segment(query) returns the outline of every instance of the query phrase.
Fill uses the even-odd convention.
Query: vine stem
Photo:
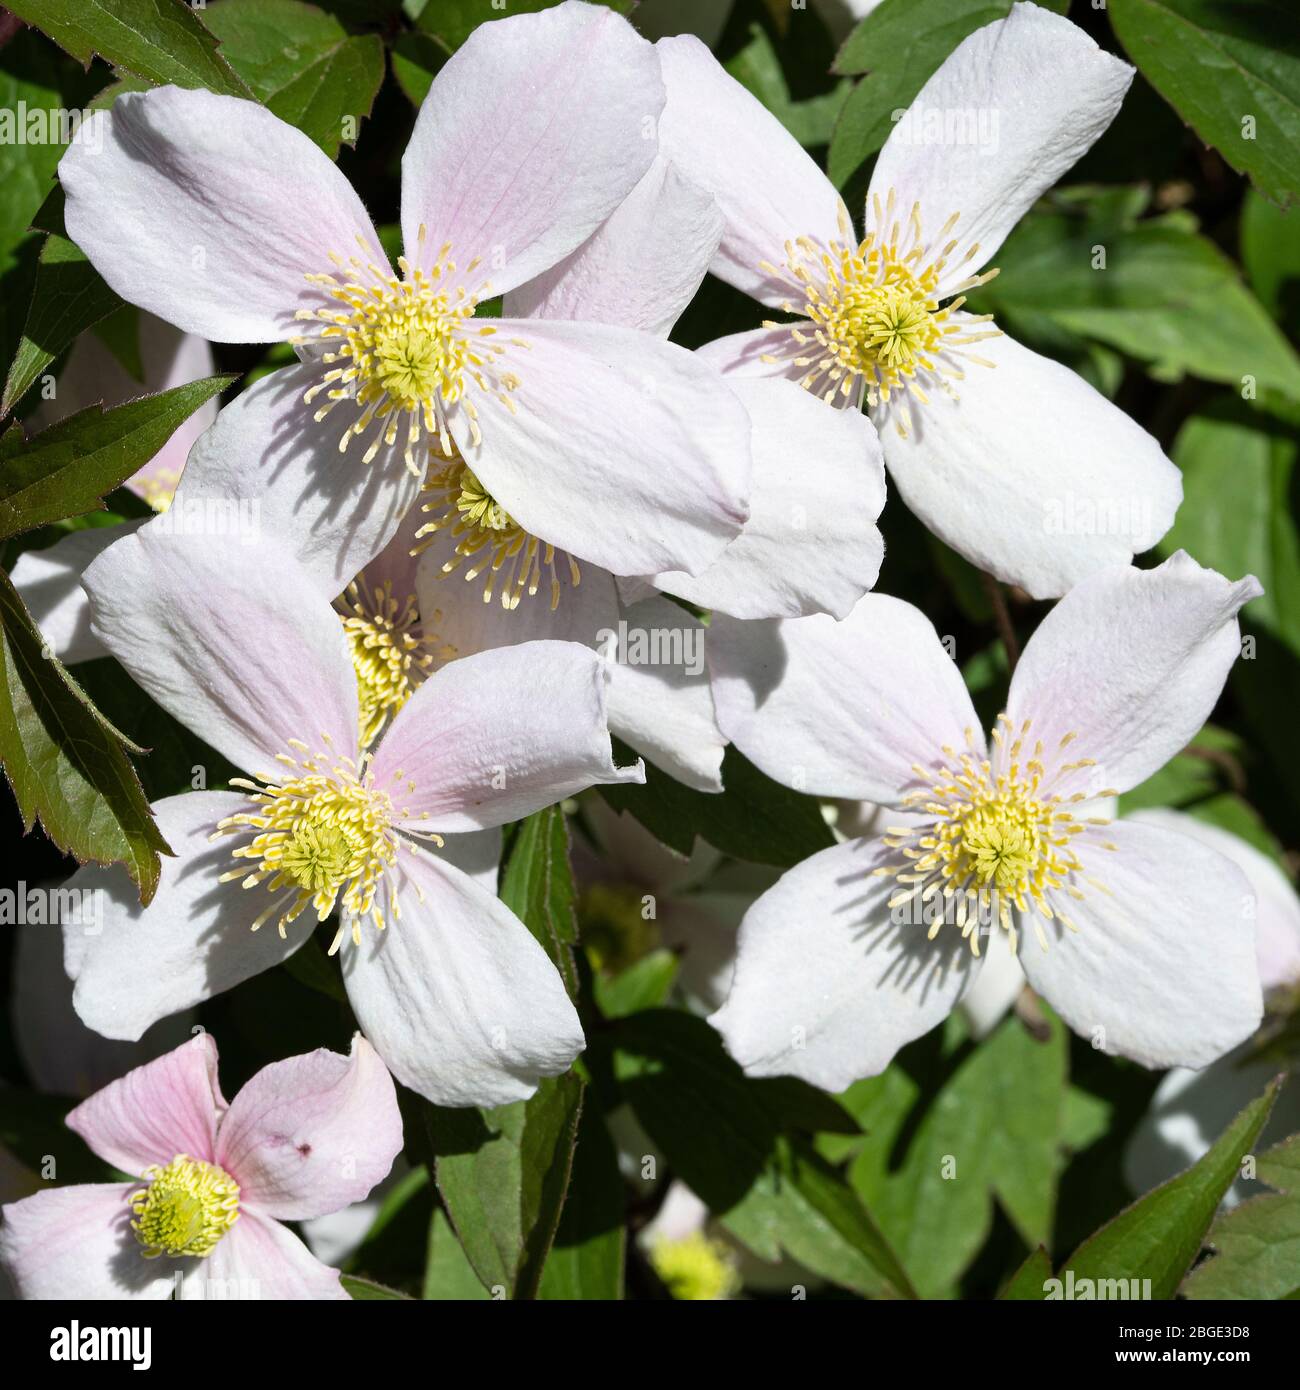
[[[981,578],[992,607],[997,628],[1007,654],[1009,669],[1013,673],[1019,659],[1020,650],[1002,586],[994,577],[987,573],[981,571]]]

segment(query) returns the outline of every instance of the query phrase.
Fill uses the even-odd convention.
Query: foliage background
[[[1030,1001],[978,1045],[959,1016],[904,1051],[887,1073],[831,1098],[795,1081],[746,1081],[674,989],[675,955],[651,943],[610,955],[618,915],[573,885],[568,848],[586,835],[582,809],[544,812],[513,830],[500,891],[556,956],[578,996],[590,1047],[571,1075],[545,1084],[534,1101],[490,1113],[444,1111],[404,1095],[409,1164],[349,1265],[358,1297],[666,1297],[637,1238],[676,1176],[707,1202],[719,1230],[762,1262],[792,1255],[805,1272],[748,1281],[751,1296],[787,1298],[801,1280],[813,1296],[1039,1297],[1049,1266],[1150,1278],[1171,1297],[1200,1251],[1219,1199],[1257,1135],[1272,1097],[1260,1097],[1197,1168],[1131,1214],[1120,1159],[1160,1077],[1094,1051]],[[1074,0],[1069,17],[1140,70],[1113,128],[1007,240],[982,302],[1015,337],[1073,367],[1152,432],[1184,472],[1186,501],[1154,560],[1180,546],[1233,578],[1253,570],[1268,592],[1243,615],[1254,653],[1238,663],[1215,717],[1190,747],[1121,807],[1173,806],[1234,831],[1295,874],[1300,803],[1300,543],[1297,539],[1300,287],[1300,24],[1292,4],[1198,0]],[[400,157],[431,76],[479,22],[500,16],[486,0],[216,0],[191,12],[177,0],[17,0],[0,13],[0,109],[79,107],[164,81],[250,95],[307,132],[338,160],[381,227],[397,222]],[[188,787],[196,763],[219,785],[221,761],[147,699],[108,659],[75,669],[80,688],[49,660],[6,579],[1,589],[0,752],[13,792],[0,795],[13,880],[61,879],[78,857],[126,860],[146,890],[157,873],[157,842],[143,802]],[[826,166],[852,206],[859,201],[890,119],[966,33],[1007,13],[1005,0],[886,0],[840,42],[820,11],[755,0],[694,8],[647,0],[638,18],[662,33],[674,9],[720,20],[713,51]],[[7,366],[4,415],[20,422],[79,332],[96,331],[128,367],[139,359],[135,319],[62,236],[56,145],[0,144],[0,362]],[[203,398],[287,360],[287,349],[216,348],[222,379],[29,438],[7,417],[0,426],[0,563],[73,529],[143,513],[121,484]],[[819,806],[772,784],[731,750],[721,798],[691,793],[652,769],[647,787],[610,789],[605,796],[682,851],[698,836],[722,853],[713,883],[741,889],[831,841]],[[1014,639],[1022,644],[1045,610],[1014,590],[1002,597],[891,499],[881,520],[888,549],[878,588],[916,603],[950,636],[979,710],[990,720],[1005,696],[1009,650],[992,599],[1005,597]],[[267,1061],[326,1044],[344,1051],[354,1022],[321,942],[202,1008],[198,1017],[219,1038],[227,1094]],[[0,937],[0,1141],[23,1162],[59,1153],[66,1178],[94,1174],[97,1164],[59,1125],[69,1100],[40,1094],[22,1065],[10,1026],[14,931]],[[753,304],[709,278],[673,336],[688,348],[756,323]],[[1224,1256],[1184,1288],[1274,1297],[1300,1289],[1300,1251],[1282,1243],[1272,1285],[1259,1286]],[[629,1112],[654,1142],[660,1180],[650,1191],[621,1177],[614,1135],[627,1145]],[[1284,1194],[1298,1164],[1293,1146],[1275,1150],[1260,1175]],[[1269,1045],[1281,1071],[1294,1055],[1294,1021],[1274,1019]],[[1260,1219],[1265,1232],[1298,1222],[1285,1194]]]

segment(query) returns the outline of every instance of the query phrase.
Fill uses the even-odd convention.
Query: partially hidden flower
[[[584,1045],[582,1030],[556,969],[537,940],[495,895],[501,826],[601,781],[640,780],[642,767],[615,768],[606,723],[604,662],[577,644],[544,642],[455,661],[424,681],[374,743],[364,746],[353,652],[339,615],[292,559],[274,547],[251,549],[234,565],[220,540],[155,534],[147,527],[106,551],[85,574],[95,634],[151,696],[245,774],[227,791],[191,791],[156,802],[153,813],[176,858],[164,858],[158,894],[145,909],[121,869],[82,868],[69,886],[106,890],[104,921],[96,932],[65,928],[65,959],[79,1016],[106,1037],[136,1037],[156,1019],[209,997],[286,958],[337,910],[332,950],[342,950],[345,985],[361,1027],[398,1079],[440,1104],[489,1105],[527,1097],[541,1076],[562,1073]]]
[[[744,624],[715,618],[709,656],[720,726],[744,754],[776,780],[817,794],[872,801],[913,813],[875,839],[852,839],[804,860],[753,905],[742,924],[732,994],[713,1020],[734,1057],[754,1075],[793,1073],[834,1091],[885,1068],[899,1047],[935,1027],[960,1000],[979,971],[988,934],[1003,934],[1032,986],[1095,1047],[1154,1067],[1207,1065],[1255,1031],[1262,1011],[1250,885],[1232,860],[1167,827],[1098,816],[1096,802],[1143,782],[1189,741],[1208,717],[1239,648],[1238,609],[1263,591],[1252,577],[1233,583],[1179,552],[1153,571],[1111,567],[1080,583],[1042,620],[1015,670],[1006,707],[986,743],[958,669],[922,613],[898,599],[868,594],[842,624],[822,618]]]
[[[261,500],[266,520],[286,509],[304,529],[328,519],[345,521],[345,543],[327,546],[339,593],[389,540],[428,479],[444,491],[453,515],[481,521],[463,565],[498,600],[554,604],[587,565],[626,572],[701,571],[735,538],[748,512],[750,426],[744,408],[714,369],[681,347],[612,323],[484,317],[490,301],[544,272],[583,243],[621,203],[655,159],[664,92],[655,51],[611,10],[570,0],[556,8],[482,24],[439,71],[421,108],[404,158],[401,220],[405,251],[393,272],[365,208],[338,169],[306,136],[254,102],[171,86],[123,96],[93,119],[102,129],[92,158],[76,145],[60,163],[68,231],[110,285],[129,301],[217,342],[292,342],[302,361],[259,380],[232,403],[255,477],[240,477],[240,498]]]
[[[52,1187],[2,1209],[0,1262],[25,1299],[346,1299],[337,1271],[321,1264],[284,1224],[337,1211],[362,1198],[385,1177],[402,1146],[402,1127],[392,1080],[370,1044],[357,1035],[348,1058],[322,1049],[263,1067],[228,1104],[218,1084],[216,1043],[203,1032],[177,1049],[113,1082],[69,1112],[67,1123],[105,1163],[131,1176],[129,1181]]]
[[[1147,549],[1168,529],[1181,498],[1181,477],[1151,436],[1068,368],[1024,348],[983,315],[964,309],[966,296],[993,278],[988,263],[1019,219],[1102,134],[1118,110],[1134,72],[1072,24],[1036,5],[1023,3],[959,43],[902,115],[874,163],[860,235],[837,191],[793,137],[690,36],[657,43],[669,99],[659,130],[663,155],[716,198],[726,221],[713,272],[785,317],[709,345],[701,353],[729,374],[787,376],[830,404],[867,408],[880,431],[887,467],[904,500],[936,535],[981,568],[1040,597],[1058,596],[1087,574]]]

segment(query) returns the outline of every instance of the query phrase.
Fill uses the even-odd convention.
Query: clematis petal
[[[121,1171],[137,1175],[153,1164],[165,1165],[180,1153],[204,1161],[213,1161],[218,1121],[225,1108],[218,1081],[218,1056],[215,1041],[208,1033],[201,1033],[165,1055],[135,1069],[100,1090],[72,1110],[65,1121],[105,1161]]]
[[[483,432],[480,445],[471,444],[464,417],[456,422],[462,455],[497,501],[529,532],[579,558],[621,574],[646,574],[669,568],[698,573],[738,534],[747,515],[751,466],[749,421],[743,407],[719,375],[687,350],[622,327],[601,324],[499,319],[499,333],[528,342],[528,350],[517,349],[519,385],[507,403],[486,392],[475,398]]]
[[[923,926],[895,923],[887,904],[894,880],[872,874],[891,857],[891,851],[875,842],[854,840],[822,850],[788,872],[750,908],[741,924],[733,983],[725,1005],[709,1019],[722,1035],[729,1052],[752,1076],[796,1075],[832,1092],[885,1069],[899,1048],[930,1030],[952,1011],[980,964],[956,930],[943,931],[931,942]]]
[[[331,271],[330,255],[362,255],[386,265],[366,209],[337,167],[311,139],[254,101],[168,86],[120,96],[110,111],[96,113],[60,162],[67,231],[111,287],[124,299],[189,332],[222,342],[279,342],[293,335],[295,310],[322,302],[304,276]]]
[[[725,377],[750,377],[784,379],[798,383],[807,375],[808,368],[797,364],[789,354],[791,335],[789,325],[742,331],[708,342],[697,350],[697,355]],[[840,409],[844,397],[837,395],[833,404]]]
[[[786,280],[762,269],[762,262],[780,264],[786,240],[802,235],[824,244],[839,237],[842,201],[823,172],[771,112],[725,71],[705,45],[692,36],[679,36],[656,43],[669,98],[660,126],[660,143],[664,156],[696,184],[712,193],[725,219],[725,231],[712,267],[714,273],[765,304],[778,306],[797,293]]]
[[[0,1265],[11,1277],[18,1299],[98,1301],[134,1299],[169,1299],[173,1291],[172,1262],[144,1259],[130,1227],[130,1210],[126,1201],[136,1184],[113,1183],[75,1185],[45,1190],[23,1200],[3,1207],[0,1228]]]
[[[365,933],[360,946],[345,950],[343,970],[348,994],[360,1026],[398,1080],[437,1104],[455,1106],[494,1106],[531,1096],[541,1077],[562,1074],[585,1044],[581,1026],[554,965],[528,929],[500,902],[437,851],[405,859],[406,874],[423,897],[418,904],[407,894],[402,917],[380,933]]]
[[[609,727],[620,739],[677,780],[702,792],[722,791],[721,764],[726,741],[717,726],[705,657],[706,631],[702,622],[671,601],[655,595],[624,610],[618,629],[610,631],[607,652],[611,662],[608,695]]]
[[[255,1207],[260,1214],[282,1220],[299,1220],[331,1213],[362,1199],[387,1175],[402,1146],[402,1124],[392,1080],[372,1046],[358,1035],[347,1058],[323,1048],[263,1067],[238,1093],[221,1123],[217,1137],[215,1162],[239,1182],[241,1207]]]
[[[1196,841],[1160,827],[1120,820],[1106,829],[1117,850],[1105,854],[1079,849],[1089,874],[1081,901],[1057,892],[1048,899],[1075,924],[1071,931],[1056,921],[1041,924],[1048,943],[1045,951],[1030,933],[1021,933],[1020,958],[1027,978],[1076,1032],[1092,1039],[1094,1047],[1156,1068],[1207,1066],[1255,1031],[1263,1014],[1254,944],[1254,896],[1242,872],[1229,860]]]
[[[50,650],[67,665],[108,655],[106,649],[90,629],[90,606],[80,581],[85,568],[111,545],[138,529],[144,522],[134,521],[112,526],[87,528],[69,533],[45,549],[25,551],[14,565],[10,576]]]
[[[83,581],[91,603],[93,632],[161,706],[243,770],[255,774],[273,771],[295,738],[318,750],[323,740],[344,756],[358,747],[358,706],[355,676],[342,623],[308,575],[270,542],[235,548],[235,564],[229,540],[215,535],[194,536],[156,530],[165,516],[107,550],[86,571]]]
[[[959,44],[923,87],[882,148],[871,177],[868,205],[893,193],[902,218],[919,203],[923,227],[935,250],[942,246],[939,230],[953,212],[961,215],[951,234],[960,245],[939,285],[948,290],[986,263],[1030,206],[1091,147],[1115,117],[1135,70],[1101,49],[1081,28],[1035,4],[1014,4],[1007,18],[981,27]],[[972,140],[952,135],[954,114],[966,121]],[[979,249],[973,257],[962,259],[972,246]]]
[[[754,467],[750,517],[741,533],[713,564],[696,577],[670,571],[655,576],[656,585],[693,603],[738,618],[797,617],[823,611],[841,619],[875,583],[883,557],[883,540],[875,523],[885,503],[885,481],[880,443],[869,421],[856,411],[832,411],[794,383],[735,381],[732,386],[751,418]]]
[[[1044,619],[1027,645],[1011,683],[1006,713],[1014,726],[1030,719],[1036,737],[1050,750],[1072,733],[1071,751],[1095,760],[1096,766],[1082,771],[1072,785],[1090,796],[1107,789],[1120,793],[1138,784],[1161,767],[1193,738],[1213,709],[1240,646],[1237,612],[1262,590],[1252,575],[1234,583],[1179,552],[1151,571],[1122,566],[1101,571],[1073,588]]]
[[[936,392],[922,409],[911,408],[912,429],[902,436],[887,410],[874,412],[892,479],[907,505],[932,531],[975,565],[1042,598],[1059,596],[1096,569],[1124,563],[1152,546],[1169,529],[1182,496],[1181,476],[1154,438],[1075,373],[1003,336],[980,343],[980,354],[995,366],[969,365],[953,399]]]
[[[184,527],[191,512],[201,519],[214,502],[248,521],[249,527],[295,555],[331,600],[386,547],[419,495],[421,480],[406,468],[399,450],[383,450],[369,465],[338,450],[340,427],[333,417],[317,422],[301,398],[320,377],[316,366],[300,365],[281,369],[257,381],[222,410],[215,425],[197,441],[173,503],[172,527]]]
[[[723,219],[711,195],[662,158],[658,158],[615,212],[581,247],[542,275],[506,296],[503,310],[507,317],[535,317],[616,324],[666,337],[694,296],[709,268],[723,232]]]
[[[599,782],[644,781],[641,765],[614,767],[606,720],[606,665],[596,653],[575,643],[546,641],[483,652],[450,663],[430,677],[403,707],[382,741],[372,765],[376,787],[390,789],[402,826],[452,834],[483,829],[521,818]]]
[[[73,1003],[82,1022],[107,1037],[136,1040],[156,1021],[201,1002],[284,960],[303,943],[305,933],[283,940],[273,929],[251,931],[252,923],[270,901],[267,890],[243,889],[238,881],[219,883],[220,876],[236,864],[225,846],[208,842],[218,821],[248,805],[240,795],[224,792],[191,792],[160,800],[152,806],[159,828],[176,855],[162,858],[160,884],[149,908],[141,909],[137,888],[122,868],[82,867],[67,881],[66,889],[101,893],[102,921],[64,926],[64,965],[75,984]]]
[[[492,293],[502,293],[535,277],[579,246],[620,204],[648,168],[656,153],[655,124],[666,99],[654,54],[622,17],[603,7],[572,3],[481,25],[440,70],[423,102],[402,165],[402,227],[407,256],[417,268],[429,269],[442,246],[450,243],[460,282],[474,288],[490,278]],[[485,261],[475,277],[468,268],[473,257]]]
[[[1288,989],[1300,984],[1300,897],[1277,863],[1236,834],[1186,813],[1164,808],[1155,808],[1132,813],[1126,821],[1168,829],[1206,845],[1235,863],[1247,879],[1256,897],[1256,945],[1261,984],[1265,991]]]
[[[786,785],[817,794],[892,804],[917,780],[913,765],[941,760],[943,746],[966,747],[968,732],[979,757],[985,744],[959,671],[943,649],[930,622],[913,606],[883,594],[866,594],[841,623],[825,615],[750,623],[716,615],[709,629],[708,650],[716,712],[722,733],[770,776]]]
[[[207,1258],[193,1267],[183,1280],[180,1296],[182,1300],[346,1300],[349,1296],[340,1283],[339,1272],[320,1263],[300,1239],[280,1223],[255,1210],[241,1209],[240,1215]]]

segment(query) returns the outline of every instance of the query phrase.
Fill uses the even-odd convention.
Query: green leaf
[[[618,1154],[603,1120],[594,1107],[588,1107],[581,1117],[570,1185],[555,1241],[544,1268],[538,1297],[550,1300],[591,1300],[614,1301],[623,1299],[626,1232],[624,1217],[624,1186],[618,1163]]]
[[[1121,795],[1119,803],[1121,816],[1136,810],[1156,807],[1184,807],[1213,795],[1230,769],[1240,767],[1239,758],[1243,748],[1239,737],[1208,723],[1201,729],[1188,747],[1144,782]]]
[[[139,888],[142,904],[151,901],[160,875],[159,853],[172,853],[156,825],[117,731],[103,719],[45,644],[7,575],[0,576],[0,760],[13,790],[26,834],[37,820],[55,845],[81,862],[123,863]]]
[[[76,245],[62,236],[49,234],[42,249],[31,303],[21,342],[10,367],[0,403],[0,416],[9,414],[45,368],[84,331],[121,307],[123,301],[112,291]]]
[[[433,0],[422,8],[416,22],[419,29],[437,39],[449,53],[455,51],[480,24],[501,18],[504,10],[490,0]],[[511,15],[539,12],[553,7],[555,0],[510,0],[508,8]],[[625,15],[632,11],[635,0],[598,0],[609,8]]]
[[[352,36],[335,17],[299,0],[216,0],[203,11],[204,24],[221,42],[221,54],[256,97],[280,118],[304,131],[333,159],[342,143],[355,144],[361,121],[369,116],[383,77],[383,44],[378,35]]]
[[[436,1181],[440,1195],[466,1255],[483,1285],[501,1297],[517,1299],[535,1298],[544,1265],[556,1233],[568,1185],[582,1104],[583,1082],[572,1072],[556,1078],[544,1078],[531,1099],[482,1112],[451,1110],[426,1104],[423,1109],[428,1137],[436,1157]]]
[[[680,962],[675,952],[667,949],[657,949],[628,966],[610,979],[598,973],[593,977],[593,990],[596,1003],[603,1016],[609,1019],[620,1018],[647,1009],[659,1007],[666,1002],[677,974]]]
[[[829,91],[801,100],[793,98],[776,44],[761,23],[751,23],[748,30],[748,39],[742,48],[724,62],[725,70],[762,102],[804,147],[823,146],[829,142],[835,121],[852,85],[848,79],[841,80]],[[785,52],[794,39],[782,38],[780,51]]]
[[[1259,391],[1273,390],[1300,400],[1300,358],[1243,283],[1235,266],[1208,240],[1190,231],[1183,220],[1116,221],[1114,203],[1097,203],[1092,189],[1063,191],[1054,198],[1056,210],[1026,215],[998,253],[999,277],[970,297],[974,312],[994,312],[999,326],[1052,352],[1054,334],[1103,343],[1143,363],[1161,380],[1175,380],[1185,374],[1241,387],[1248,376]]]
[[[839,52],[833,70],[844,75],[871,73],[851,91],[835,125],[828,158],[829,176],[842,189],[866,160],[881,148],[893,128],[893,113],[908,108],[926,82],[958,44],[977,29],[1008,16],[1014,0],[884,0],[851,33]],[[1058,0],[1044,7],[1064,14],[1067,0]]]
[[[113,65],[158,85],[173,84],[187,88],[204,88],[222,94],[248,98],[248,90],[217,51],[217,42],[183,0],[13,0],[7,8],[46,34],[86,67],[97,54]]]
[[[1197,1255],[1222,1198],[1238,1175],[1242,1159],[1251,1149],[1270,1113],[1280,1085],[1280,1077],[1242,1111],[1210,1150],[1190,1169],[1139,1199],[1084,1242],[1067,1262],[1059,1277],[1098,1281],[1151,1280],[1151,1298],[1171,1299]]]
[[[352,1299],[364,1301],[409,1300],[411,1296],[374,1281],[354,1275],[342,1275],[341,1280],[342,1286]]]
[[[1296,215],[1281,211],[1253,190],[1248,190],[1243,206],[1240,229],[1240,258],[1252,289],[1263,306],[1294,338],[1300,328],[1300,241]]]
[[[1046,1298],[1046,1285],[1053,1272],[1051,1261],[1046,1250],[1041,1245],[1028,1256],[998,1296],[1000,1300],[1023,1301],[1040,1301]]]
[[[782,1133],[783,1117],[774,1103],[789,1092],[768,1089],[748,1079],[723,1049],[719,1036],[700,1018],[673,1011],[656,1009],[619,1021],[612,1033],[614,1073],[636,1117],[677,1174],[724,1224],[761,1259],[774,1262],[787,1253],[810,1270],[865,1296],[911,1296],[908,1278],[869,1214],[840,1176],[802,1138]]]
[[[962,1062],[922,1110],[919,1120],[904,1107],[908,1086],[891,1105],[896,1120],[859,1154],[851,1170],[852,1184],[870,1208],[924,1297],[948,1295],[978,1252],[991,1230],[995,1196],[1026,1245],[1050,1244],[1061,1159],[1060,1150],[1066,1080],[1067,1033],[1060,1021],[1051,1017],[1047,1041],[1036,1041],[1017,1017],[1010,1017]],[[904,1115],[914,1130],[900,1164],[892,1153],[891,1133],[900,1133]],[[863,1127],[877,1133],[875,1115],[858,1115]]]
[[[1264,195],[1286,207],[1300,192],[1300,27],[1295,6],[1288,0],[1256,0],[1228,5],[1215,0],[1111,0],[1109,10],[1114,29],[1131,59],[1183,119],[1237,171],[1247,174]]]
[[[436,1206],[430,1220],[422,1295],[424,1300],[457,1301],[482,1301],[491,1297],[469,1262],[442,1208]]]
[[[1300,1285],[1300,1135],[1294,1135],[1259,1156],[1256,1170],[1258,1178],[1276,1192],[1251,1198],[1217,1218],[1206,1241],[1215,1254],[1192,1271],[1180,1290],[1187,1298],[1273,1300],[1291,1297]]]
[[[629,812],[663,843],[685,855],[691,854],[696,834],[721,851],[751,862],[790,867],[835,842],[821,812],[820,803],[813,797],[787,789],[766,776],[732,746],[727,747],[722,766],[724,791],[717,795],[689,789],[648,763],[644,786],[625,783],[601,785],[600,793],[616,810]],[[616,742],[616,762],[627,762],[636,756]]]
[[[235,379],[231,376],[214,376],[136,400],[107,411],[94,405],[50,427],[6,454],[0,467],[0,539],[61,519],[100,507],[103,496],[131,476],[157,453],[181,422]]]
[[[504,903],[527,925],[561,972],[571,996],[576,992],[577,978],[572,949],[577,940],[575,893],[569,862],[569,832],[563,810],[557,804],[534,814],[518,825],[502,881],[500,895]]]

